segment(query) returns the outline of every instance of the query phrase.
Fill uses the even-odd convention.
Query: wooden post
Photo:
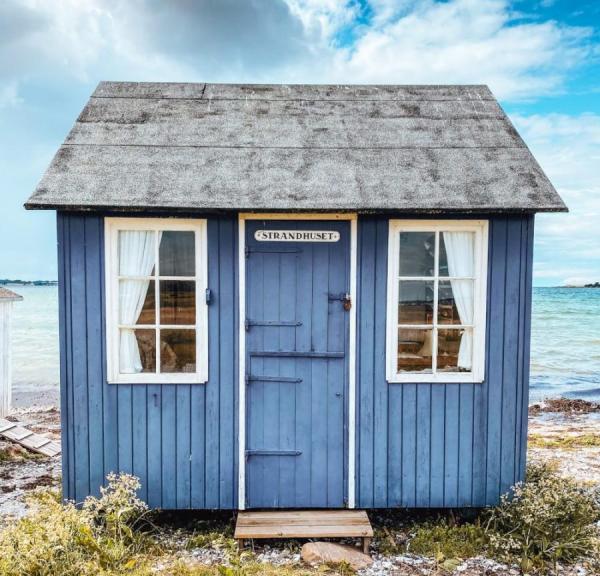
[[[22,300],[21,296],[7,289],[0,287],[0,418],[6,416],[11,408],[12,392],[11,342],[12,306],[14,301]]]

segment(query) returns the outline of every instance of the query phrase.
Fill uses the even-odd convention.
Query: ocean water
[[[532,322],[531,377],[531,402],[537,401],[545,397],[566,396],[600,401],[600,289],[534,288]],[[13,289],[24,296],[24,301],[15,304],[13,318],[13,376],[15,401],[16,405],[48,403],[56,402],[58,395],[59,367],[58,354],[57,287],[19,287]]]

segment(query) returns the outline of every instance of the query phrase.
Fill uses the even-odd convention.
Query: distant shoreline
[[[13,279],[0,279],[0,286],[54,286],[58,285],[58,280],[30,280],[32,281]]]

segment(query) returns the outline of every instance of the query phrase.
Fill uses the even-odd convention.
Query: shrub
[[[36,496],[32,503],[34,510],[32,514],[20,520],[0,533],[0,576],[82,576],[122,574],[131,574],[134,569],[137,576],[145,575],[144,558],[140,555],[151,551],[153,544],[147,533],[139,529],[147,507],[135,496],[140,482],[128,475],[110,475],[108,479],[108,486],[102,490],[101,498],[88,498],[80,510],[72,503],[62,504],[58,493],[45,492]]]
[[[560,477],[554,469],[547,465],[533,465],[528,468],[527,481],[514,487],[512,493],[503,497],[500,505],[487,513],[486,531],[489,539],[489,549],[497,557],[503,560],[519,559],[524,571],[559,562],[572,563],[586,557],[597,556],[599,552],[599,539],[598,528],[594,525],[600,518],[600,509],[596,492],[583,487],[572,480]]]

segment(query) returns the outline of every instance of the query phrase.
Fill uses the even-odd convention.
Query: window
[[[391,382],[482,382],[484,374],[487,255],[487,221],[414,221],[390,220],[389,231],[387,337],[387,379]]]
[[[109,383],[192,383],[205,382],[208,376],[207,325],[206,289],[207,285],[206,220],[106,218],[106,241],[107,349]]]

